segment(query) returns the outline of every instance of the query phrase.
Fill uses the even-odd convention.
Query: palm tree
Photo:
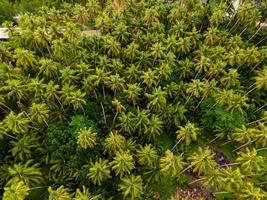
[[[185,54],[189,52],[190,52],[191,43],[190,41],[190,37],[187,37],[183,38],[179,38],[179,40],[177,42],[177,51],[181,54]]]
[[[160,59],[164,57],[165,55],[165,53],[166,49],[162,43],[158,42],[154,44],[153,44],[151,48],[150,49],[150,54],[153,59],[154,59],[154,63],[156,59]]]
[[[111,132],[105,139],[104,143],[104,147],[105,151],[109,152],[109,153],[113,154],[119,151],[121,151],[125,148],[126,142],[126,141],[125,137],[121,135],[117,132]]]
[[[17,100],[19,101],[28,99],[28,92],[26,86],[21,80],[12,79],[10,80],[5,81],[6,85],[2,86],[1,89],[2,91],[6,92],[7,99]]]
[[[112,168],[112,170],[114,170],[116,175],[118,176],[119,175],[121,179],[124,175],[129,174],[130,174],[132,169],[134,169],[134,161],[132,156],[129,152],[123,151],[119,152],[117,152],[115,157],[113,161],[111,162]]]
[[[95,196],[90,193],[89,190],[89,189],[84,186],[83,185],[82,190],[79,189],[79,187],[76,191],[75,195],[74,200],[98,200],[100,199],[100,195]]]
[[[85,9],[87,8],[78,4],[76,4],[73,8],[72,10],[74,18],[78,24],[83,25],[87,24],[86,23],[89,19],[90,15],[87,9]]]
[[[242,171],[242,172],[250,174],[253,172],[257,173],[262,171],[264,167],[264,157],[257,155],[257,151],[254,147],[252,150],[250,150],[247,148],[246,147],[246,152],[240,152],[238,153],[238,157],[236,160],[239,164],[240,162],[240,167]]]
[[[181,141],[185,141],[187,146],[191,144],[191,141],[195,141],[197,140],[197,136],[199,133],[200,129],[196,127],[195,128],[195,124],[188,122],[187,123],[185,126],[186,127],[179,126],[181,127],[178,127],[181,129],[176,132],[177,136],[178,142]]]
[[[19,160],[22,161],[27,160],[31,158],[32,150],[33,149],[39,146],[39,140],[40,138],[36,136],[36,134],[31,133],[31,135],[24,135],[18,140],[12,141],[9,143],[13,146],[12,147],[10,150],[11,153],[15,160]]]
[[[107,37],[105,38],[104,47],[106,50],[108,55],[112,57],[116,56],[120,53],[121,49],[121,44],[115,40],[112,36]]]
[[[150,144],[149,144],[142,147],[141,145],[140,149],[138,149],[136,153],[137,153],[138,162],[140,165],[144,165],[149,167],[153,167],[158,158],[158,154],[156,149]]]
[[[48,200],[71,200],[70,194],[69,193],[67,189],[65,188],[63,187],[65,186],[61,186],[55,190],[53,190],[50,186],[48,189],[49,196]]]
[[[36,61],[35,57],[33,53],[25,49],[20,48],[16,48],[14,57],[16,60],[16,65],[17,67],[21,67],[25,70],[26,70],[31,67],[33,67],[36,62]]]
[[[96,144],[97,137],[97,133],[96,133],[91,129],[93,128],[83,128],[78,131],[77,144],[84,149],[92,149]]]
[[[119,190],[122,191],[123,197],[126,199],[134,200],[137,199],[141,199],[141,198],[143,191],[143,182],[141,176],[139,176],[131,175],[131,176],[123,178],[122,177],[122,181],[119,185]]]
[[[114,93],[114,97],[116,97],[117,92],[119,92],[123,90],[124,90],[125,86],[125,80],[122,78],[117,74],[113,75],[111,75],[106,79],[106,83],[107,87],[111,89]]]
[[[122,132],[125,132],[129,134],[133,132],[135,124],[134,119],[134,114],[131,112],[126,112],[128,113],[123,112],[119,115],[118,119],[119,121],[118,126]]]
[[[183,168],[185,164],[185,161],[184,163],[182,155],[177,156],[173,154],[174,153],[169,150],[165,151],[165,156],[161,158],[160,159],[160,168],[161,172],[162,172],[167,175],[173,177],[178,175],[179,173]]]
[[[124,53],[127,59],[128,58],[130,61],[130,63],[134,63],[133,62],[138,55],[139,53],[139,46],[140,45],[136,44],[134,41],[130,43],[124,51]]]
[[[127,100],[132,101],[134,105],[136,104],[139,99],[140,94],[141,96],[142,88],[141,89],[140,84],[135,83],[133,84],[127,84],[127,89],[126,89],[122,92],[124,93]]]
[[[40,184],[43,180],[42,174],[40,170],[40,168],[38,168],[38,164],[33,164],[32,166],[33,160],[29,160],[24,164],[21,163],[15,164],[11,167],[8,168],[7,182],[6,185],[10,185],[19,181],[21,181],[27,185],[34,186],[32,185]]]
[[[238,195],[238,198],[242,199],[259,200],[263,199],[267,197],[267,193],[260,188],[261,187],[256,187],[250,182],[249,182],[244,186],[243,187]]]
[[[157,80],[156,72],[149,68],[148,71],[143,72],[143,74],[141,76],[142,82],[146,84],[148,88],[150,88],[157,83],[156,78]]]
[[[92,182],[96,185],[101,185],[102,182],[109,178],[111,178],[110,173],[109,167],[108,160],[102,160],[100,157],[99,160],[94,163],[92,163],[90,169],[89,168],[89,173],[87,175]]]
[[[90,18],[96,17],[99,12],[101,9],[99,2],[100,4],[100,2],[96,0],[88,0],[86,4],[86,7],[89,14]]]
[[[237,70],[232,68],[227,72],[224,72],[224,74],[221,78],[220,81],[221,85],[228,89],[228,88],[237,87],[240,85],[239,78],[240,75],[239,74]]]
[[[137,111],[137,112],[135,116],[135,124],[134,129],[138,131],[140,135],[141,134],[142,134],[144,130],[146,130],[149,124],[149,118],[148,111],[146,110],[140,110],[138,106]]]
[[[120,43],[125,44],[127,43],[130,33],[128,31],[128,27],[125,23],[121,22],[114,28],[114,31],[112,33]]]
[[[233,192],[237,193],[242,187],[244,183],[244,180],[245,176],[241,173],[239,168],[235,169],[233,169],[229,167],[222,169],[223,181],[221,182],[223,182],[225,186],[223,187],[225,188],[227,192]]]
[[[51,78],[56,75],[58,74],[58,72],[59,64],[55,62],[51,59],[46,58],[42,58],[37,62],[41,65],[40,66],[38,74],[39,75],[41,76],[42,75],[46,77],[47,78]]]
[[[167,94],[166,92],[159,87],[160,88],[157,88],[153,89],[152,94],[145,93],[145,95],[148,99],[149,101],[147,105],[148,110],[149,109],[152,109],[158,112],[162,111],[166,106],[167,102],[167,97],[166,99]]]
[[[29,187],[26,185],[21,181],[17,182],[15,182],[10,185],[9,187],[5,187],[4,190],[3,196],[3,200],[24,200],[29,194]]]
[[[162,133],[163,129],[163,122],[157,115],[153,114],[152,114],[148,122],[147,128],[144,129],[144,133],[147,135],[150,140],[152,139],[156,139],[156,136],[160,135]]]
[[[158,23],[159,21],[160,14],[159,14],[157,10],[153,8],[149,8],[148,10],[147,8],[144,14],[144,19],[143,17],[144,22],[150,25],[154,23]]]
[[[267,66],[265,66],[260,72],[259,70],[255,79],[256,80],[255,85],[257,89],[267,90]]]
[[[24,117],[24,113],[20,113],[16,115],[12,110],[6,117],[3,121],[8,130],[14,133],[15,134],[23,134],[27,132],[29,128],[29,123],[30,121]]]
[[[64,101],[67,105],[72,105],[74,109],[75,110],[82,109],[83,111],[83,107],[86,103],[85,97],[86,95],[85,93],[81,92],[81,90],[77,89],[79,90],[74,91],[70,91],[69,96],[66,97]]]
[[[29,116],[31,120],[40,124],[44,122],[48,127],[47,119],[48,120],[49,118],[49,112],[50,112],[47,106],[45,105],[47,104],[41,103],[39,104],[33,103],[30,108],[29,111]]]
[[[214,155],[208,147],[207,146],[204,150],[202,147],[199,147],[198,151],[194,152],[193,154],[188,157],[189,162],[190,160],[190,164],[189,166],[193,168],[193,172],[197,172],[198,175],[205,174],[211,170],[212,170],[215,168],[216,164],[215,160],[213,159]]]

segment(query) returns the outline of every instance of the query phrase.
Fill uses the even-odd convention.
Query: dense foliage
[[[198,0],[182,0],[175,2],[131,0],[107,2],[103,8],[94,0],[89,0],[86,5],[65,3],[58,7],[42,7],[35,13],[26,13],[19,16],[19,30],[10,23],[5,23],[9,27],[10,40],[0,42],[0,195],[4,200],[43,199],[56,200],[137,199],[182,199],[182,191],[198,191],[198,197],[187,196],[184,199],[267,199],[267,192],[267,143],[267,103],[267,54],[266,37],[267,29],[262,25],[266,19],[261,11],[266,4],[252,1],[244,1],[235,11],[230,1],[222,1],[205,4]],[[90,31],[88,27],[98,29],[101,34]]]

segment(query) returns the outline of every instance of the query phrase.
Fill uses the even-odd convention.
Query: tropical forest
[[[262,0],[0,0],[0,199],[9,200],[267,200],[267,0]]]

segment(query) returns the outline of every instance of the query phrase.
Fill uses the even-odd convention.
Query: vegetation
[[[262,25],[266,20],[266,3],[252,0],[243,1],[235,11],[231,1],[210,1],[207,5],[199,0],[191,0],[170,2],[150,0],[146,1],[108,1],[104,5],[95,0],[89,0],[78,5],[74,0],[64,4],[60,1],[44,2],[38,6],[44,5],[34,12],[21,11],[18,26],[6,21],[10,38],[0,43],[0,196],[5,200],[43,199],[52,200],[142,199],[253,199],[258,200],[267,198],[267,63],[266,26]],[[184,198],[180,190],[199,192],[197,197],[190,193]],[[12,4],[4,0],[0,4],[16,6],[24,1]],[[102,34],[96,34],[89,29],[97,29]],[[12,6],[12,15],[16,12]],[[6,17],[0,20],[11,19]]]

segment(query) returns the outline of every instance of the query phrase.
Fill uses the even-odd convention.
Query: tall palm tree
[[[229,167],[222,169],[223,181],[221,181],[225,184],[224,188],[225,188],[227,192],[239,192],[242,187],[244,183],[244,180],[245,176],[241,173],[239,168],[235,169],[233,169]]]
[[[104,143],[104,147],[105,151],[109,152],[109,153],[113,154],[119,151],[121,151],[125,148],[126,142],[126,138],[118,133],[119,132],[112,132],[105,138]]]
[[[92,149],[96,144],[97,137],[97,133],[96,133],[91,129],[93,128],[83,128],[78,131],[77,142],[77,144],[84,149]]]
[[[267,197],[267,193],[264,191],[259,187],[257,187],[250,182],[248,182],[241,190],[238,196],[238,198],[243,199],[259,200],[263,199]]]
[[[38,104],[37,103],[33,103],[29,109],[29,113],[28,113],[30,118],[31,118],[32,121],[39,123],[39,124],[44,123],[48,126],[47,120],[49,119],[49,112],[50,112],[46,104],[42,103]]]
[[[236,160],[239,164],[240,162],[240,167],[242,171],[242,172],[250,174],[253,172],[257,173],[261,172],[264,168],[264,157],[257,155],[257,151],[254,147],[252,150],[249,150],[247,147],[245,152],[239,152]]]
[[[156,137],[162,133],[163,129],[163,122],[157,115],[153,114],[152,114],[148,122],[148,124],[147,128],[144,129],[144,133],[148,136],[149,139],[156,139]]]
[[[52,187],[49,187],[48,190],[49,196],[48,200],[71,200],[71,197],[67,189],[65,188],[63,187],[65,186],[61,186],[55,190],[52,189]]]
[[[29,187],[24,183],[21,181],[17,182],[15,182],[10,185],[9,187],[5,187],[4,190],[3,196],[3,200],[24,200],[29,194]]]
[[[265,90],[267,90],[267,66],[266,66],[260,71],[258,71],[257,76],[255,78],[256,82],[255,83],[256,88],[260,90],[260,89]]]
[[[27,132],[29,128],[29,123],[30,121],[26,118],[24,117],[24,113],[22,113],[22,112],[16,115],[12,110],[6,117],[3,122],[9,131],[13,132],[15,134],[23,134]]]
[[[40,138],[35,134],[31,133],[31,135],[23,135],[21,139],[11,141],[10,144],[12,145],[12,149],[11,147],[10,151],[15,160],[19,160],[22,161],[27,160],[31,158],[32,150],[39,146],[40,146],[39,140]]]
[[[38,169],[38,164],[33,164],[32,166],[33,160],[28,160],[25,164],[19,163],[9,167],[8,170],[7,181],[6,185],[10,185],[19,181],[21,181],[27,185],[34,186],[34,185],[39,184],[43,181],[42,173],[41,172],[39,167]]]
[[[174,153],[169,150],[165,151],[165,156],[161,158],[160,159],[160,168],[161,172],[162,172],[167,175],[173,177],[178,175],[179,173],[183,168],[185,164],[185,161],[184,163],[182,155],[177,156],[173,154]]]
[[[123,178],[122,177],[122,181],[119,185],[119,190],[122,191],[122,192],[124,199],[131,199],[129,200],[141,199],[141,198],[143,191],[143,182],[141,176],[139,176],[131,175],[131,176]]]
[[[166,92],[159,87],[160,88],[157,88],[153,89],[152,94],[146,93],[145,94],[149,101],[147,105],[148,109],[152,109],[156,111],[157,112],[162,111],[165,107],[167,103],[167,97],[166,99],[167,94]]]
[[[214,169],[216,165],[216,163],[214,159],[214,155],[208,147],[207,146],[204,150],[202,147],[199,147],[198,151],[194,152],[193,154],[188,157],[189,162],[190,160],[190,164],[189,166],[193,168],[193,172],[197,172],[198,175],[205,174],[209,171]]]
[[[149,144],[142,147],[141,145],[140,149],[138,149],[136,153],[137,153],[138,162],[139,164],[144,165],[149,167],[153,167],[158,158],[158,154],[156,149],[150,144]]]
[[[195,124],[188,122],[187,123],[185,126],[186,127],[179,126],[181,127],[178,127],[181,129],[176,132],[178,141],[185,141],[187,146],[191,144],[191,141],[195,141],[197,140],[197,136],[199,133],[200,129],[196,127],[195,128]]]
[[[91,194],[89,190],[89,189],[84,186],[83,185],[82,190],[79,189],[79,187],[76,191],[75,195],[74,200],[99,200],[101,196],[100,195],[96,195],[96,196]]]
[[[99,160],[94,163],[92,163],[91,168],[90,166],[89,173],[87,175],[92,182],[96,185],[101,185],[103,181],[108,180],[106,179],[111,178],[109,167],[108,160],[102,160],[100,157]]]
[[[30,69],[28,68],[33,67],[36,62],[36,61],[35,57],[33,53],[25,49],[19,48],[18,47],[15,51],[15,53],[14,57],[16,60],[16,66],[20,67],[25,70]]]
[[[134,169],[134,162],[133,157],[130,153],[125,151],[120,151],[122,152],[117,152],[115,157],[113,161],[111,162],[112,168],[112,170],[114,170],[116,175],[118,176],[119,174],[120,178],[121,178],[127,174],[130,174],[132,169]]]

